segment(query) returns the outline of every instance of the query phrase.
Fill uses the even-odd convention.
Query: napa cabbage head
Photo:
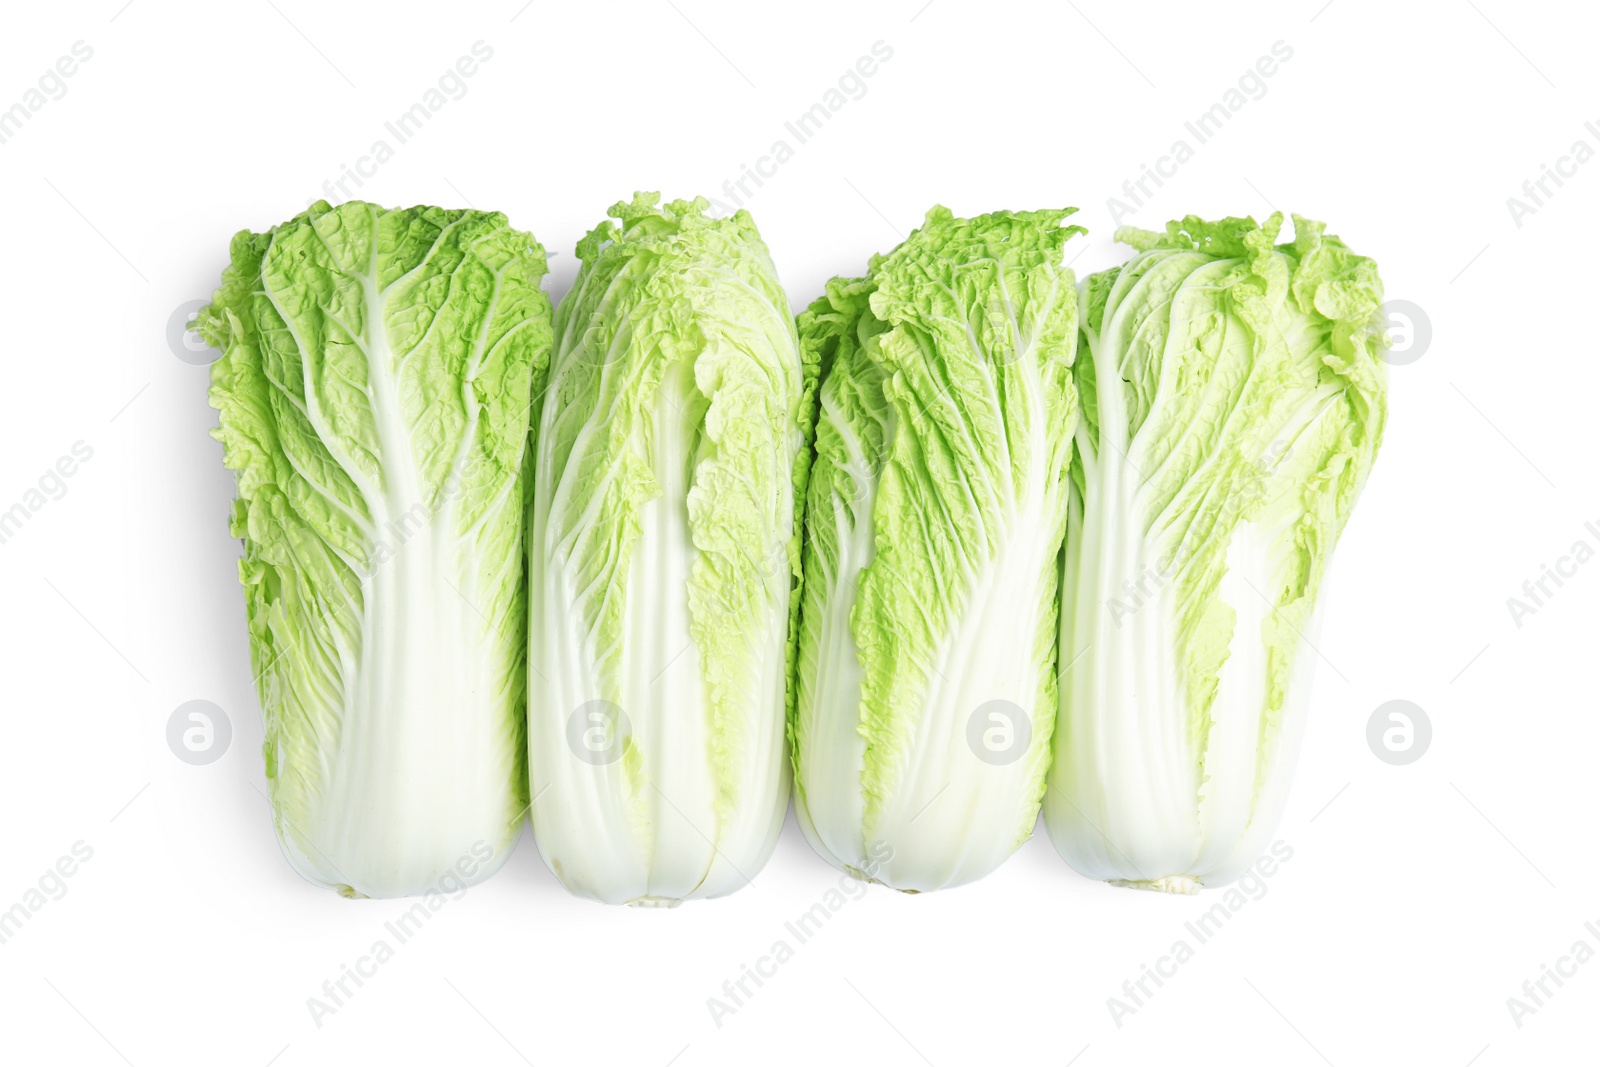
[[[1280,815],[1298,751],[1316,652],[1316,607],[1332,553],[1378,450],[1386,414],[1382,336],[1375,325],[1383,295],[1377,267],[1311,220],[1294,217],[1294,240],[1278,244],[1282,219],[1185,219],[1161,233],[1122,229],[1117,237],[1139,251],[1128,264],[1090,277],[1084,287],[1084,351],[1075,367],[1083,403],[1063,580],[1061,708],[1045,815],[1051,839],[1074,868],[1116,883],[1186,892],[1232,880],[1263,851]]]
[[[264,720],[268,790],[280,843],[293,866],[308,879],[350,895],[380,897],[422,892],[451,877],[470,884],[492,873],[509,854],[527,805],[523,753],[525,604],[520,551],[530,399],[544,379],[552,337],[543,248],[496,212],[321,203],[265,233],[240,232],[232,241],[232,261],[197,328],[224,355],[213,365],[210,398],[220,415],[216,436],[238,481],[231,531],[244,542],[240,563],[254,674]]]
[[[797,811],[804,834],[821,855],[843,869],[901,889],[923,891],[973,881],[999,865],[1033,830],[1043,787],[1056,704],[1055,654],[1059,569],[1077,399],[1071,372],[1078,334],[1076,285],[1063,260],[1063,245],[1082,228],[1062,224],[1073,209],[998,213],[967,219],[937,207],[901,246],[873,260],[864,279],[836,279],[800,318],[801,348],[824,369],[807,511],[796,707],[792,725]]]
[[[794,604],[799,569],[798,524],[807,466],[815,364],[802,365],[792,314],[769,255],[748,212],[711,219],[704,198],[661,205],[653,193],[620,204],[577,246],[582,265],[556,316],[557,345],[539,426],[529,530],[531,699],[529,749],[534,835],[547,864],[569,890],[604,902],[661,905],[731,893],[755,876],[776,843],[789,793],[783,741]]]

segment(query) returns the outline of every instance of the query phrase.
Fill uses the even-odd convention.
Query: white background
[[[1597,162],[1585,165],[1518,227],[1505,202],[1600,120],[1592,46],[1600,26],[1576,4],[1320,1],[1226,5],[959,3],[763,5],[694,0],[582,5],[551,0],[353,5],[287,0],[219,4],[105,1],[16,7],[0,37],[0,108],[14,103],[80,39],[94,54],[0,151],[3,344],[0,511],[17,502],[79,440],[94,454],[0,551],[4,742],[0,750],[0,910],[18,901],[79,840],[94,854],[0,951],[0,1060],[91,1064],[630,1063],[1108,1064],[1143,1061],[1488,1065],[1592,1059],[1600,961],[1586,965],[1518,1028],[1505,1001],[1599,923],[1596,775],[1600,562],[1587,564],[1519,628],[1505,602],[1600,522],[1595,476]],[[671,911],[614,910],[565,896],[526,838],[501,874],[448,906],[319,1029],[305,1002],[371,946],[403,903],[345,900],[299,880],[280,855],[269,819],[228,504],[204,368],[179,359],[166,334],[174,310],[211,292],[236,229],[263,229],[298,212],[481,39],[494,56],[359,192],[364,199],[500,209],[554,252],[552,292],[571,284],[574,241],[635,188],[712,194],[758,157],[880,39],[894,56],[749,202],[796,307],[910,230],[936,201],[960,213],[1079,204],[1081,272],[1119,261],[1107,199],[1183,136],[1196,152],[1132,221],[1298,210],[1378,260],[1390,295],[1425,308],[1434,336],[1420,359],[1393,368],[1390,431],[1332,570],[1310,732],[1280,835],[1294,856],[1226,927],[1119,1028],[1106,1004],[1214,901],[1118,890],[1078,878],[1039,834],[983,883],[919,898],[876,889],[849,904],[719,1028],[705,1006],[837,880],[790,825],[753,888]],[[1409,767],[1380,763],[1364,739],[1369,715],[1389,699],[1414,700],[1432,718],[1432,747]],[[166,748],[167,717],[191,698],[225,708],[235,737],[218,763],[192,768]],[[1183,130],[1280,39],[1293,56],[1208,144]]]

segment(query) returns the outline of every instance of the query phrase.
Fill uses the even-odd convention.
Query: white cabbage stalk
[[[282,849],[302,876],[351,896],[389,897],[481,881],[508,857],[526,809],[523,739],[524,594],[521,579],[522,469],[531,392],[543,380],[550,347],[550,306],[539,285],[546,268],[543,249],[497,214],[421,207],[399,212],[353,201],[332,209],[324,202],[265,234],[241,233],[233,240],[231,265],[198,327],[224,354],[213,367],[211,395],[227,466],[238,472],[233,532],[245,541],[240,565],[262,712],[269,796]]]
[[[1377,451],[1385,415],[1381,340],[1373,326],[1382,297],[1376,267],[1298,216],[1294,243],[1274,246],[1281,215],[1262,226],[1248,220],[1172,223],[1166,235],[1119,230],[1118,238],[1145,250],[1128,264],[1088,279],[1082,295],[1086,349],[1076,367],[1084,412],[1066,544],[1059,653],[1061,709],[1044,812],[1051,841],[1078,872],[1118,884],[1184,893],[1234,880],[1264,851],[1279,819],[1296,762],[1316,657],[1316,600],[1331,554]]]
[[[544,860],[569,891],[604,902],[670,906],[687,899],[725,895],[748,884],[774,848],[788,801],[784,741],[793,590],[799,571],[797,496],[809,459],[809,408],[815,368],[802,368],[792,314],[764,245],[745,211],[723,221],[705,217],[705,200],[656,207],[657,197],[640,193],[579,244],[583,268],[558,310],[551,384],[537,432],[534,500],[528,524],[531,597],[529,758],[534,833]]]
[[[936,207],[919,230],[888,256],[876,257],[865,280],[835,279],[801,319],[802,347],[826,368],[808,501],[794,743],[797,813],[802,829],[817,852],[844,870],[909,892],[973,882],[1001,864],[1035,828],[1056,707],[1054,660],[1060,547],[1064,529],[1076,398],[1070,372],[1077,338],[1076,289],[1061,248],[1081,228],[1061,224],[1071,210],[1005,213],[960,220]]]

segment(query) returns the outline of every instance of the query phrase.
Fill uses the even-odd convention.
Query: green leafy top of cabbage
[[[821,364],[824,380],[808,506],[803,619],[821,619],[846,532],[871,521],[874,555],[861,574],[849,624],[862,670],[859,732],[867,743],[860,781],[866,827],[872,827],[912,755],[930,688],[943,685],[974,694],[989,684],[982,664],[963,662],[949,640],[1020,526],[1037,523],[1042,565],[1025,583],[1047,602],[1040,611],[1019,602],[984,620],[991,626],[1029,624],[1017,636],[1038,676],[1034,742],[1027,757],[1028,795],[1018,807],[1006,848],[1031,834],[1041,792],[1055,705],[1056,559],[1066,518],[1066,490],[1077,409],[1072,367],[1078,329],[1076,288],[1062,261],[1063,245],[1084,228],[1061,224],[1075,209],[999,212],[967,219],[935,206],[917,231],[890,253],[872,257],[866,278],[834,280],[800,318],[801,346]],[[803,622],[799,666],[803,686],[829,652],[815,646],[819,628]],[[790,724],[797,764],[806,744],[804,715]]]
[[[760,705],[761,664],[752,648],[776,587],[791,621],[787,660],[791,665],[799,594],[801,502],[805,492],[817,362],[798,360],[793,317],[769,255],[748,211],[714,219],[704,198],[659,204],[659,194],[642,192],[619,204],[577,246],[583,268],[555,314],[558,364],[553,370],[542,456],[550,476],[547,540],[569,562],[583,627],[597,652],[601,694],[620,701],[626,598],[647,592],[629,587],[629,562],[641,533],[641,509],[663,492],[644,449],[673,447],[651,440],[650,423],[669,376],[688,368],[683,414],[694,435],[686,445],[688,531],[696,553],[687,590],[689,632],[699,651],[710,714],[717,811],[726,817],[739,802],[736,770],[746,717]],[[630,745],[624,756],[629,777],[642,789],[642,756]],[[793,703],[792,671],[787,671],[786,702]]]
[[[1375,458],[1386,421],[1384,338],[1378,324],[1384,294],[1375,261],[1353,252],[1319,222],[1294,216],[1295,239],[1277,243],[1283,217],[1276,212],[1261,224],[1248,217],[1208,221],[1192,216],[1168,224],[1164,233],[1122,228],[1116,237],[1142,253],[1123,266],[1094,275],[1085,284],[1084,328],[1096,357],[1076,363],[1084,420],[1079,435],[1085,462],[1126,462],[1140,483],[1141,514],[1130,517],[1155,541],[1177,587],[1178,662],[1190,717],[1189,736],[1196,752],[1203,752],[1236,614],[1218,593],[1235,530],[1247,522],[1271,531],[1270,588],[1256,590],[1273,608],[1263,627],[1268,676],[1261,728],[1264,742],[1277,725],[1302,638],[1333,549]],[[1095,378],[1111,365],[1121,382],[1124,435],[1117,441],[1101,441],[1101,399]]]

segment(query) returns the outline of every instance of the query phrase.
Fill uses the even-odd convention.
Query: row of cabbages
[[[1071,209],[955,217],[942,208],[859,279],[838,279],[796,320],[752,219],[640,193],[580,242],[576,284],[551,313],[543,248],[495,212],[321,204],[265,234],[243,233],[200,329],[221,350],[210,392],[239,494],[234,513],[277,835],[297,871],[346,895],[388,897],[433,889],[452,871],[486,878],[505,860],[528,814],[542,857],[568,890],[608,903],[665,904],[732,893],[756,875],[775,846],[791,791],[804,835],[836,867],[905,891],[928,891],[981,879],[1032,833],[1041,805],[1052,842],[1076,869],[1095,879],[1182,892],[1231,880],[1258,856],[1281,811],[1304,722],[1318,587],[1380,440],[1385,411],[1377,268],[1298,216],[1292,243],[1275,244],[1282,219],[1182,220],[1161,233],[1118,231],[1137,255],[1079,285],[1063,262]]]

